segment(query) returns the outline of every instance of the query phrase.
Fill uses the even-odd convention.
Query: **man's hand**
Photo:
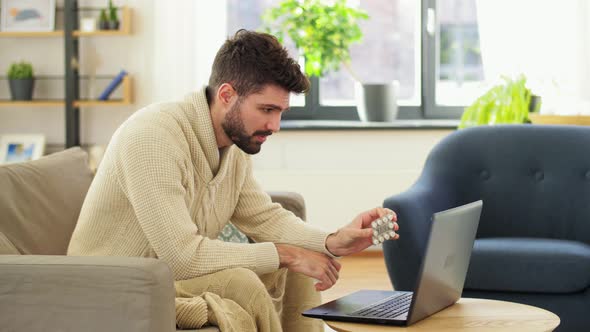
[[[323,291],[328,289],[334,285],[338,279],[341,266],[339,262],[325,254],[309,250],[294,246],[282,244],[275,244],[279,257],[281,268],[287,268],[292,271],[301,273],[307,276],[315,279],[319,281],[315,286],[317,291]]]
[[[372,241],[373,230],[371,226],[371,222],[376,219],[384,216],[388,214],[393,214],[394,231],[398,231],[399,227],[396,214],[391,210],[386,208],[378,207],[364,212],[359,215],[348,225],[329,235],[326,241],[326,247],[333,255],[340,256],[345,256],[359,252],[367,248],[373,244]],[[397,233],[393,239],[396,240],[400,237]]]

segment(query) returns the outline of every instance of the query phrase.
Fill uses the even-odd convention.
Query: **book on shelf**
[[[121,83],[124,77],[128,74],[125,70],[121,70],[119,74],[111,81],[100,95],[97,100],[108,100],[110,96],[113,92]]]

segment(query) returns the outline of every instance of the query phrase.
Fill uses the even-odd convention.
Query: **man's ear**
[[[226,106],[230,104],[233,99],[237,94],[234,88],[228,83],[224,83],[218,88],[217,93],[217,98],[222,104]]]

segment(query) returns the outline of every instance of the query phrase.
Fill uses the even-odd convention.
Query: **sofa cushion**
[[[545,293],[569,293],[584,290],[590,286],[590,246],[580,242],[552,239],[512,238],[487,238],[475,240],[475,243],[465,284],[465,288],[471,290],[504,291]]]
[[[93,175],[87,164],[87,154],[79,148],[74,148],[43,157],[37,160],[27,162],[0,166],[0,225],[0,233],[3,233],[6,239],[5,243],[10,243],[22,254],[43,254],[64,255],[79,214],[83,201],[92,180]]]

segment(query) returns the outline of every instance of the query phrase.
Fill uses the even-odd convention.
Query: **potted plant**
[[[370,18],[365,11],[349,7],[346,0],[335,0],[331,2],[319,0],[283,0],[263,14],[264,30],[274,35],[283,43],[285,35],[289,36],[304,59],[304,71],[309,76],[321,77],[329,71],[335,71],[344,66],[355,80],[359,82],[350,67],[350,60],[349,47],[354,43],[361,42],[363,34],[358,22]],[[365,112],[368,108],[364,107],[364,100],[360,100],[358,109],[361,120],[368,119]],[[388,97],[388,90],[377,87],[380,91],[372,94]]]
[[[503,77],[504,83],[494,86],[474,101],[474,103],[466,108],[461,118],[459,128],[463,128],[481,125],[530,123],[528,116],[529,112],[538,111],[541,105],[539,96],[534,96],[526,86],[526,78],[523,74],[515,79],[507,77]],[[531,104],[531,100],[536,101]]]
[[[117,8],[113,6],[112,0],[109,0],[109,4],[108,11],[109,11],[108,24],[110,30],[118,30],[119,28],[119,22],[117,12]]]
[[[9,87],[11,95],[12,100],[32,100],[32,97],[34,85],[34,81],[33,68],[31,64],[27,62],[21,61],[22,62],[12,63],[8,69],[7,74],[9,81]]]
[[[99,23],[99,29],[102,30],[108,30],[109,28],[108,18],[106,13],[106,9],[102,9],[100,10]]]

